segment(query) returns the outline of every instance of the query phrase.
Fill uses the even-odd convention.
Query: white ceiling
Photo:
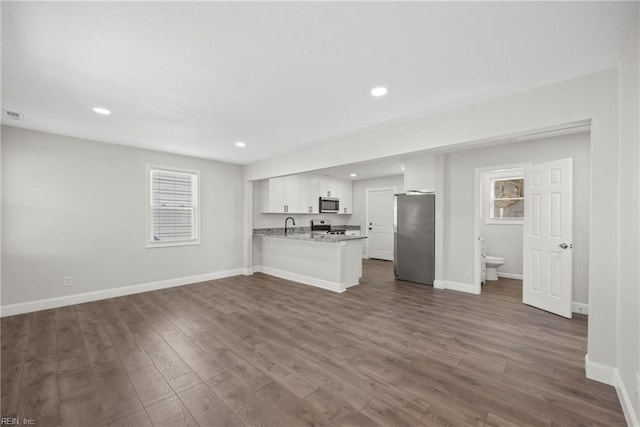
[[[394,156],[375,160],[355,163],[318,170],[312,172],[318,175],[324,175],[342,179],[356,181],[388,176],[399,175],[404,174],[404,158],[401,156]],[[356,174],[356,177],[351,177],[352,172]]]
[[[246,164],[334,139],[422,116],[432,112],[559,81],[617,66],[638,7],[638,2],[347,2],[255,2],[247,3],[163,2],[2,2],[2,108],[25,114],[24,122],[3,118],[4,124],[103,141]],[[390,94],[380,99],[371,98],[369,90],[376,85],[388,86]],[[107,107],[114,114],[104,117],[91,112],[94,106]],[[246,141],[246,149],[235,148],[234,141]]]

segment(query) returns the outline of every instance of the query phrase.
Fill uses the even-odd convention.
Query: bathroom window
[[[524,215],[524,181],[522,169],[512,169],[492,172],[488,174],[486,178],[488,199],[487,202],[486,222],[492,224],[522,224]]]

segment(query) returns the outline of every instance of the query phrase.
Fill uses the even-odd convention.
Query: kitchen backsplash
[[[266,228],[253,228],[253,235],[263,235],[284,234],[284,227],[268,227]],[[295,233],[310,233],[310,226],[305,226],[293,227],[287,226],[288,232]],[[332,228],[340,228],[347,230],[360,230],[360,226],[356,225],[344,225],[342,224],[337,227],[332,221]]]
[[[345,225],[348,221],[351,215],[323,214],[270,214],[254,213],[253,220],[253,228],[284,227],[284,220],[289,216],[293,217],[298,227],[305,226],[310,227],[312,219],[330,219],[333,226],[334,225]]]

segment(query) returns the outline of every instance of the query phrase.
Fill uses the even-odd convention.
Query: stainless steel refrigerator
[[[435,193],[418,193],[416,194],[396,194],[395,199],[394,222],[394,271],[396,279],[432,285],[434,281],[435,257]]]

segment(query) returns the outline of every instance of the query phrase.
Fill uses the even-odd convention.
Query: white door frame
[[[369,259],[369,232],[368,234],[369,228],[368,226],[369,222],[369,215],[370,211],[369,202],[369,193],[373,191],[385,191],[392,190],[395,195],[397,191],[395,186],[387,186],[385,187],[366,188],[365,193],[365,235],[368,237],[365,240],[365,258]],[[394,254],[394,260],[395,258],[395,252]],[[394,215],[395,218],[395,212]]]
[[[474,238],[473,242],[474,246],[474,270],[473,293],[477,294],[481,294],[481,244],[480,242],[482,226],[482,211],[484,203],[483,194],[484,193],[482,175],[487,172],[511,169],[523,169],[531,164],[529,161],[528,163],[518,163],[479,168],[475,168],[475,179],[474,183],[475,187],[474,196]]]

